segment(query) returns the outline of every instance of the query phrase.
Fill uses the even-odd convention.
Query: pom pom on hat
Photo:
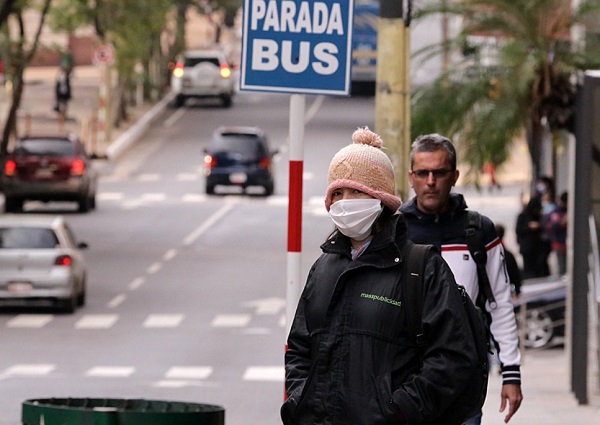
[[[352,136],[353,143],[343,148],[335,154],[329,166],[328,181],[328,187],[325,199],[325,205],[328,212],[332,203],[332,194],[334,190],[347,187],[359,190],[382,201],[383,205],[395,212],[401,205],[401,200],[395,193],[395,180],[393,166],[389,158],[382,150],[383,143],[379,135],[365,127],[356,129]]]

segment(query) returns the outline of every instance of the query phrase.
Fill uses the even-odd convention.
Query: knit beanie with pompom
[[[381,149],[383,143],[379,135],[365,127],[356,129],[352,136],[353,143],[343,148],[337,152],[331,161],[328,174],[328,187],[325,199],[325,205],[328,212],[331,207],[333,191],[342,188],[350,188],[359,190],[381,201],[384,206],[395,212],[403,202],[395,193],[395,180],[393,167],[389,158]]]

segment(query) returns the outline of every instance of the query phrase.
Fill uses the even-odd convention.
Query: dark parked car
[[[51,201],[76,201],[80,212],[86,212],[96,207],[97,174],[80,140],[71,134],[62,136],[27,136],[19,138],[16,142],[12,151],[6,158],[2,172],[2,185],[5,197],[5,212],[18,212],[22,210],[24,201],[28,200]]]
[[[521,294],[518,300],[514,303],[522,342],[525,348],[542,348],[562,344],[565,330],[565,313],[567,281],[565,277],[556,276],[524,280],[521,289]],[[521,311],[525,305],[525,312]]]
[[[56,306],[70,313],[78,306],[84,305],[86,296],[86,264],[81,250],[87,248],[87,244],[76,240],[72,230],[62,216],[28,215],[9,215],[0,216],[0,306],[27,306],[31,305],[48,306]]]
[[[271,150],[266,135],[261,129],[254,127],[220,127],[214,133],[209,147],[205,149],[205,156],[204,161],[206,181],[206,194],[214,194],[216,186],[237,186],[245,190],[250,187],[262,187],[266,196],[273,194],[274,190],[274,181],[272,169],[272,159],[278,150]]]

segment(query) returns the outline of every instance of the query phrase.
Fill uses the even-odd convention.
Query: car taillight
[[[215,167],[217,164],[217,158],[211,155],[206,155],[204,158],[204,160],[206,168],[210,168],[208,169]]]
[[[15,175],[16,167],[16,162],[13,160],[7,160],[5,164],[5,175],[8,176],[13,176]]]
[[[270,158],[268,157],[264,157],[260,160],[259,165],[260,167],[265,169],[269,168],[270,164]]]
[[[231,70],[228,64],[226,63],[221,63],[220,68],[220,74],[222,78],[229,78],[231,75]]]
[[[55,261],[55,265],[60,266],[71,266],[73,261],[71,257],[72,256],[66,255],[60,255],[62,256],[58,256]]]
[[[181,62],[177,62],[173,71],[173,76],[176,78],[180,78],[183,76],[184,72],[183,67],[183,63]]]
[[[80,176],[84,174],[85,168],[85,162],[80,159],[76,159],[71,163],[71,167],[70,174],[76,176]]]

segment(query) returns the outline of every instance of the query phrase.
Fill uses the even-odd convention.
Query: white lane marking
[[[213,371],[213,367],[203,366],[174,366],[169,369],[165,374],[165,378],[170,379],[178,379],[182,380],[193,379],[207,379],[211,375]]]
[[[169,328],[176,327],[180,325],[184,318],[184,314],[150,314],[145,320],[142,327],[149,328]]]
[[[188,193],[190,194],[184,194],[182,198],[183,203],[184,202],[188,202],[192,203],[193,202],[204,202],[207,198],[207,196],[202,194]]]
[[[163,256],[163,261],[169,261],[174,258],[177,254],[177,250],[175,249],[169,249]]]
[[[282,314],[279,320],[278,325],[281,327],[285,327],[287,321],[286,317],[285,313],[283,316]]]
[[[133,200],[126,201],[122,204],[122,208],[125,209],[134,209],[140,207],[142,203],[142,201],[138,199]]]
[[[152,387],[161,388],[175,388],[194,387],[207,386],[214,387],[219,386],[218,384],[211,382],[200,381],[196,380],[197,381],[179,380],[163,380],[152,383]]]
[[[145,174],[141,174],[136,177],[137,181],[144,182],[152,182],[160,180],[161,176],[160,174],[154,173],[147,173]]]
[[[251,315],[247,314],[233,314],[229,315],[225,314],[214,316],[211,325],[213,327],[243,327],[247,326],[251,319]]]
[[[304,119],[305,124],[309,123],[314,117],[322,105],[324,101],[325,97],[324,95],[320,95],[316,97],[314,101],[310,106],[308,110],[305,115],[305,121]]]
[[[167,128],[168,128],[175,124],[178,120],[182,118],[186,111],[185,108],[181,108],[177,110],[163,122],[163,126]]]
[[[166,194],[162,193],[144,193],[141,198],[144,201],[160,202],[165,200],[166,198]]]
[[[119,192],[102,192],[97,195],[99,201],[119,201],[123,199],[124,199],[124,194]]]
[[[118,319],[118,315],[114,314],[98,314],[96,315],[87,315],[83,316],[80,320],[75,323],[75,328],[80,329],[104,329],[112,327],[116,323]]]
[[[199,226],[194,230],[187,236],[183,239],[183,244],[188,246],[195,242],[198,238],[214,225],[233,208],[235,204],[239,203],[239,200],[233,200],[226,203],[218,210]]]
[[[176,175],[176,180],[181,181],[196,181],[200,178],[198,174],[190,173],[180,173]]]
[[[24,314],[20,314],[7,322],[7,327],[12,328],[40,328],[44,326],[49,323],[53,319],[53,315],[42,315]]]
[[[283,309],[286,305],[286,300],[282,298],[276,297],[268,297],[270,298],[265,298],[247,301],[243,303],[242,302],[242,306],[251,308],[255,309],[254,314],[259,315],[274,315]]]
[[[96,366],[86,371],[85,375],[92,377],[128,377],[132,375],[135,371],[135,367],[111,366]]]
[[[120,294],[116,296],[107,303],[107,307],[110,308],[115,308],[121,304],[125,301],[126,297],[124,294]]]
[[[145,282],[145,281],[144,277],[138,277],[133,280],[133,281],[129,283],[128,288],[131,290],[135,290],[142,286]]]
[[[44,376],[49,374],[56,369],[56,366],[51,364],[17,364],[4,370],[0,375],[0,380],[8,378],[12,376]]]
[[[157,263],[154,263],[147,268],[146,273],[151,274],[157,273],[162,267],[162,264],[159,262],[155,262]]]
[[[243,380],[250,381],[260,381],[279,382],[283,382],[285,378],[285,371],[283,366],[256,366],[252,367],[248,367],[245,372],[243,376]]]
[[[272,332],[272,330],[268,328],[248,328],[241,331],[242,336],[243,335],[248,335],[252,336],[257,335],[270,335]]]

